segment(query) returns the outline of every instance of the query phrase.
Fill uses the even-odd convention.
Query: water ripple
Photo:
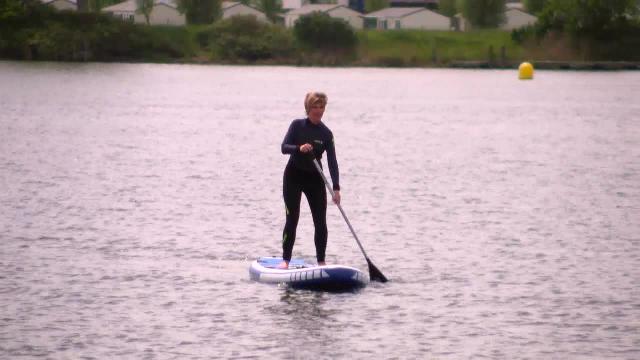
[[[476,71],[397,69],[324,69],[126,64],[69,64],[0,62],[1,89],[0,205],[0,358],[127,358],[158,359],[263,358],[447,358],[535,358],[634,359],[640,357],[640,241],[637,217],[640,201],[640,128],[635,120],[639,79],[636,73],[542,72],[534,82],[519,83],[511,71]],[[279,255],[283,216],[281,181],[285,160],[278,148],[290,120],[303,114],[301,96],[310,86],[328,91],[330,100],[325,119],[334,132],[340,164],[343,205],[370,257],[392,282],[374,284],[353,293],[325,294],[254,283],[247,278],[248,263],[257,256]],[[338,212],[331,206],[328,211],[329,237],[328,260],[366,269],[367,265]],[[304,200],[294,255],[314,259],[313,225]]]

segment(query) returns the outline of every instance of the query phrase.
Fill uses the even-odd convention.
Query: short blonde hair
[[[320,104],[325,107],[328,102],[328,99],[325,93],[319,92],[310,92],[306,94],[304,104],[307,115],[309,113],[310,109],[313,105]]]

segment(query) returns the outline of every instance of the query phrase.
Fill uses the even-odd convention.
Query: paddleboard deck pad
[[[282,261],[282,257],[262,257],[252,262],[249,271],[252,280],[264,283],[283,283],[295,288],[331,291],[342,291],[354,289],[365,286],[368,282],[368,278],[359,270],[352,267],[340,265],[329,265],[319,266],[305,263],[304,259],[295,258],[290,261],[288,269],[278,269],[277,267]]]

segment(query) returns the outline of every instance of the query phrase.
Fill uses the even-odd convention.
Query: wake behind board
[[[294,288],[298,288],[315,290],[338,291],[342,291],[354,289],[365,286],[369,279],[359,270],[352,267],[340,265],[331,265],[319,266],[305,263],[303,259],[291,259],[288,269],[278,269],[277,266],[282,262],[282,257],[262,257],[252,262],[249,270],[251,279],[263,283],[284,283]]]

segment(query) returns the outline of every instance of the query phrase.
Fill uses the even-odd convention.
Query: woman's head
[[[319,123],[320,122],[324,112],[324,110],[328,101],[326,94],[319,92],[310,92],[306,94],[304,103],[306,112],[310,120],[315,123]]]
[[[313,106],[315,105],[319,105],[323,107],[325,107],[328,101],[327,95],[321,92],[310,92],[306,94],[304,103],[306,112],[308,114]]]

